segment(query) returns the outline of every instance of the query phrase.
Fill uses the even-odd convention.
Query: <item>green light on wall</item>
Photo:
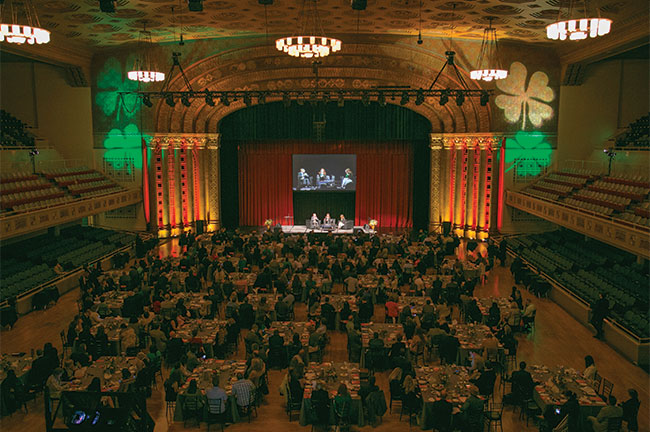
[[[525,131],[520,131],[516,133],[514,138],[508,138],[506,146],[507,149],[505,162],[511,164],[505,171],[508,172],[516,166],[525,167],[526,174],[530,176],[539,175],[543,168],[551,164],[551,158],[553,150],[551,146],[546,140],[546,134],[536,131],[529,132]]]
[[[142,169],[142,136],[136,124],[129,124],[122,130],[116,128],[109,131],[103,143],[105,150],[104,158],[115,160],[127,160],[132,159],[134,164],[134,168],[138,169]],[[148,141],[151,138],[147,135],[144,135],[144,139]],[[120,166],[115,166],[115,168],[123,168]],[[120,162],[113,162],[115,164]]]
[[[116,121],[120,121],[121,115],[131,119],[140,108],[136,95],[128,95],[120,97],[119,92],[124,91],[134,91],[138,89],[138,83],[127,78],[124,67],[116,58],[110,58],[105,63],[97,78],[97,93],[95,97],[95,102],[101,109],[104,114],[108,117],[116,116]]]

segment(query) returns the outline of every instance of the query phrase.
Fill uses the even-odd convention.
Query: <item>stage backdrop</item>
[[[299,140],[284,140],[282,141],[252,141],[240,144],[238,149],[239,181],[239,224],[243,226],[258,226],[263,224],[266,219],[271,218],[276,223],[285,223],[285,216],[294,215],[292,183],[292,154],[313,153],[317,154],[338,153],[357,155],[357,185],[355,205],[355,225],[362,225],[375,218],[381,227],[412,227],[413,211],[413,146],[411,142],[401,141],[381,141],[377,142],[361,141],[318,142]],[[295,219],[294,224],[303,225],[305,220]],[[306,210],[300,209],[301,214]]]

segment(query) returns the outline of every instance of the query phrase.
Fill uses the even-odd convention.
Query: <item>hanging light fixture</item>
[[[14,43],[19,45],[26,43],[31,45],[36,44],[46,44],[50,42],[50,31],[41,28],[38,16],[31,0],[23,0],[19,1],[13,0],[0,1],[0,15],[2,23],[0,25],[0,42]],[[19,23],[19,16],[24,23]]]
[[[471,79],[489,81],[507,78],[508,71],[502,68],[499,56],[498,45],[498,40],[495,28],[492,27],[492,23],[493,17],[488,17],[489,25],[484,31],[481,47],[476,65],[477,69],[469,71]]]
[[[146,30],[146,21],[138,38],[138,45],[139,53],[134,62],[133,69],[126,74],[130,80],[147,83],[164,81],[165,77],[165,74],[156,70],[152,57],[151,50],[153,46],[151,35],[151,32]]]
[[[588,0],[570,0],[567,2],[560,2],[557,22],[546,26],[547,38],[554,40],[583,40],[589,38],[594,38],[608,34],[611,29],[612,20],[600,17],[600,9],[596,7],[596,13],[597,17],[589,17],[588,12]],[[582,5],[582,10],[583,16],[578,17],[579,5]],[[566,3],[565,9],[561,6]]]
[[[320,20],[317,5],[317,0],[303,0],[303,5],[299,19],[300,23],[300,35],[281,38],[276,40],[276,49],[295,57],[308,58],[316,58],[325,57],[332,53],[340,50],[342,44],[339,39],[331,38],[327,37],[324,32]],[[307,12],[306,3],[310,3],[312,7]]]

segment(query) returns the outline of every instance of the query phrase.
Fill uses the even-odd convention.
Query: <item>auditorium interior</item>
[[[302,431],[650,432],[650,65],[649,2],[635,0],[0,0],[0,429],[8,431],[285,431],[297,427]]]

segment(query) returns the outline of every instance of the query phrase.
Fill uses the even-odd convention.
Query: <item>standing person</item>
[[[592,317],[591,322],[596,330],[595,338],[602,339],[604,335],[603,334],[603,320],[607,315],[609,311],[609,302],[605,297],[604,293],[601,292],[598,299],[592,308]]]
[[[629,399],[621,404],[623,411],[623,419],[627,424],[628,431],[632,432],[636,432],[639,430],[637,418],[640,404],[638,397],[638,392],[634,389],[628,389]]]

